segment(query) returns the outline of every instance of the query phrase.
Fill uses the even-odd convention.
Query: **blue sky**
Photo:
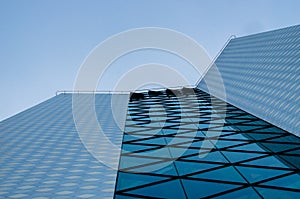
[[[0,86],[2,94],[0,100],[0,120],[4,119],[55,95],[55,90],[72,90],[74,81],[78,70],[81,64],[90,51],[98,44],[109,36],[132,28],[155,27],[170,28],[186,34],[194,39],[204,47],[210,56],[214,57],[224,44],[230,35],[234,34],[240,36],[300,24],[300,18],[299,10],[300,0],[254,0],[250,1],[234,0],[212,0],[208,1],[194,0],[183,1],[177,0],[143,0],[96,1],[88,0],[46,0],[42,1],[36,0],[1,0],[0,5]],[[152,55],[155,61],[160,56],[154,53],[150,53],[142,59],[149,61]],[[141,59],[139,63],[144,63]]]

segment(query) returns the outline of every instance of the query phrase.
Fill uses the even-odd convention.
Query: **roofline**
[[[284,29],[293,28],[299,26],[300,26],[300,24],[296,24],[296,25],[287,26],[280,28],[274,28],[260,32],[247,35],[239,36],[238,36],[235,38],[233,39],[236,39],[248,37],[257,35],[262,34],[268,33],[271,32],[280,31]]]

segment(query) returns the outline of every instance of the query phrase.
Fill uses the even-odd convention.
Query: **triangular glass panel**
[[[233,166],[229,166],[229,167],[222,168],[207,172],[198,174],[191,176],[193,178],[197,178],[217,180],[228,181],[232,182],[236,182],[247,183],[244,179],[237,171]]]
[[[186,198],[182,187],[179,180],[174,180],[170,181],[154,185],[138,189],[127,192],[127,193],[132,194],[136,194],[142,196],[152,197],[163,198]]]
[[[264,155],[264,154],[253,153],[241,152],[236,152],[226,151],[221,152],[227,157],[225,158],[228,158],[231,163],[234,163],[247,160],[253,158],[258,157]]]
[[[300,153],[300,149],[298,149],[296,150],[291,151],[285,153],[288,154],[298,155],[299,157]]]
[[[263,145],[267,147],[269,149],[274,152],[280,152],[291,149],[296,148],[300,147],[298,146],[300,145],[293,144],[289,144],[273,143],[263,143]]]
[[[131,197],[127,195],[125,196],[118,194],[116,194],[114,198],[115,199],[136,199],[136,197]]]
[[[232,148],[230,149],[235,150],[239,150],[248,151],[252,151],[256,152],[259,151],[263,152],[266,151],[257,144],[255,143],[251,143],[253,144],[248,144]]]
[[[248,162],[244,163],[245,164],[250,165],[267,166],[272,167],[289,168],[288,166],[274,156],[267,156],[269,157],[262,158]]]
[[[232,192],[231,192],[227,194],[222,195],[218,197],[215,198],[217,199],[236,199],[234,198],[243,199],[261,199],[261,198],[253,188],[244,188],[246,189],[242,189]]]
[[[135,171],[133,172],[144,173],[150,173],[166,175],[174,176],[178,176],[178,175],[175,169],[173,161],[166,161],[164,162],[155,164],[142,167],[133,169]]]
[[[204,137],[212,138],[215,137],[216,138],[221,136],[222,134],[222,132],[220,131],[215,131],[210,129],[207,131],[203,131],[204,135]]]
[[[125,142],[139,139],[141,138],[134,136],[126,134],[124,134],[123,138],[123,142]]]
[[[236,168],[240,171],[243,176],[251,183],[253,183],[270,178],[284,174],[285,174],[291,171],[278,170],[272,169],[259,168],[249,167],[237,166]]]
[[[166,145],[166,141],[165,138],[161,137],[152,137],[151,139],[141,140],[134,143],[150,144],[161,145]]]
[[[159,181],[167,179],[166,177],[162,177],[146,175],[141,174],[131,173],[119,172],[118,175],[118,179],[117,184],[116,191],[118,191],[126,189],[143,185]]]
[[[281,199],[295,199],[300,197],[300,192],[287,191],[283,190],[276,189],[260,188],[256,187],[255,189],[261,194],[263,198]]]
[[[219,163],[226,163],[228,162],[222,154],[218,151],[210,152],[209,151],[206,153],[201,153],[201,156],[199,156],[199,153],[196,155],[189,157],[183,159],[185,159],[189,160],[204,161],[209,161]],[[200,150],[197,151],[200,152]]]
[[[293,144],[299,144],[299,139],[298,139],[293,135],[288,135],[286,136],[277,138],[269,140],[267,141],[278,142],[286,142],[291,144],[295,143]]]
[[[140,166],[145,164],[152,163],[159,161],[158,159],[145,158],[141,157],[124,156],[121,156],[119,168],[122,169],[126,169],[131,167]]]
[[[206,197],[219,193],[232,189],[239,187],[239,185],[227,184],[211,182],[200,181],[196,180],[187,180],[183,179],[182,181],[186,192],[189,199],[190,198],[199,198]]]
[[[164,135],[168,135],[177,134],[177,131],[179,130],[175,129],[162,129]]]
[[[179,146],[191,147],[195,147],[201,149],[199,148],[204,147],[203,145],[202,147],[203,141],[199,140],[194,140],[194,142],[190,142],[181,144]],[[215,148],[211,143],[210,148]]]
[[[179,144],[185,142],[191,142],[194,140],[190,138],[182,138],[177,136],[175,137],[167,137],[166,139],[168,143],[168,145],[173,144]]]
[[[300,175],[298,174],[295,174],[287,176],[281,178],[266,182],[261,185],[268,185],[272,186],[288,188],[295,189],[299,190],[300,188]]]
[[[169,148],[171,155],[172,158],[178,158],[183,156],[195,154],[199,153],[199,150],[195,149],[189,149],[186,147],[181,148],[169,147]]]
[[[140,134],[155,135],[163,135],[162,129],[158,128],[153,128],[155,129],[148,129],[145,131],[138,133]]]
[[[273,137],[278,136],[278,134],[264,133],[245,133],[245,135],[247,135],[256,140],[259,140]]]
[[[189,130],[179,131],[177,135],[176,133],[176,136],[186,137],[188,139],[193,140],[194,138],[199,136],[199,132],[197,132],[197,129],[196,129],[192,130],[193,131]],[[203,137],[203,135],[201,132],[201,136]]]
[[[235,141],[221,140],[217,140],[217,142],[215,144],[217,148],[231,147],[232,146],[242,144],[246,142],[241,141]]]
[[[152,149],[156,147],[154,146],[142,145],[128,144],[123,144],[122,149],[122,153],[131,152],[140,151],[138,150]]]
[[[136,154],[140,155],[152,157],[170,158],[171,158],[171,155],[169,149],[166,147],[162,147],[164,148],[159,148],[152,150],[141,152]]]
[[[235,134],[222,137],[222,138],[227,139],[233,139],[244,140],[248,140],[250,139],[246,137],[239,133],[237,134]]]
[[[188,174],[192,173],[206,170],[220,166],[219,164],[200,163],[193,162],[179,161],[175,161],[175,165],[179,174],[179,176]]]

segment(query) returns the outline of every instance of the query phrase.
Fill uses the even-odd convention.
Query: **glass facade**
[[[232,39],[217,59],[214,66],[218,69],[223,79],[224,86],[226,93],[226,101],[254,115],[299,136],[300,130],[300,70],[300,25],[290,27],[258,34]],[[208,91],[205,82],[209,82],[213,85],[216,70],[210,69],[198,86],[201,90]],[[221,87],[215,86],[216,93],[216,97],[222,97],[217,94]]]
[[[299,107],[300,63],[300,26],[294,26],[289,28],[238,38],[231,40],[207,74],[195,89],[189,88],[126,94],[88,94],[78,93],[58,95],[10,118],[0,122],[0,198],[99,198],[103,199],[114,198],[118,199],[133,198],[240,198],[248,199],[257,198],[283,199],[300,197],[300,140],[298,136],[300,131]],[[214,82],[215,73],[217,68],[223,78],[227,99],[219,99],[218,93],[223,85]],[[207,81],[211,83],[214,92],[209,92],[206,86]],[[100,126],[106,136],[98,136]],[[109,143],[117,147],[113,149]]]
[[[115,198],[296,198],[300,196],[300,178],[299,174],[300,162],[300,138],[274,126],[229,104],[224,103],[200,90],[195,90],[195,93],[181,94],[171,97],[164,94],[153,96],[145,95],[144,99],[133,100],[129,103],[116,187]]]
[[[126,103],[117,103],[118,110],[127,114],[125,129],[121,130],[114,124],[110,104],[112,95],[106,94],[96,94],[95,99],[95,109],[99,121],[110,141],[122,149],[119,154],[113,154],[109,147],[101,144],[102,148],[100,152],[102,156],[115,161],[119,168],[117,172],[101,162],[86,149],[79,136],[74,123],[72,111],[72,95],[59,95],[31,108],[0,123],[1,142],[0,155],[0,198],[186,198],[296,198],[300,196],[300,178],[299,174],[300,162],[300,143],[299,138],[235,107],[209,95],[199,89],[193,92],[180,91],[174,96],[164,92],[152,95],[145,94],[143,98],[128,100],[128,95],[120,95],[120,100]],[[85,94],[74,94],[80,96],[83,105],[87,105],[85,101],[89,96]],[[95,144],[102,142],[94,139]],[[90,118],[87,113],[85,118]]]

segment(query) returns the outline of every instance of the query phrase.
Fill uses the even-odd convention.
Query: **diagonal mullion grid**
[[[127,127],[133,127],[129,130],[137,129],[133,131],[125,132],[123,137],[138,134],[138,139],[123,142],[123,147],[127,144],[142,148],[131,152],[122,154],[122,156],[139,157],[157,159],[158,161],[139,165],[135,168],[141,168],[162,163],[166,161],[174,161],[175,167],[179,163],[207,164],[216,166],[215,167],[189,173],[182,175],[177,170],[178,176],[160,181],[150,183],[142,186],[141,190],[141,194],[129,194],[128,189],[122,190],[116,190],[116,198],[120,195],[125,195],[139,197],[149,197],[142,194],[145,188],[162,184],[179,179],[200,182],[210,182],[240,186],[202,197],[209,197],[218,196],[240,190],[251,186],[256,194],[262,197],[255,187],[263,187],[274,188],[274,186],[260,184],[283,177],[293,175],[299,171],[290,164],[278,156],[284,154],[287,156],[292,156],[285,153],[298,149],[298,147],[281,151],[275,153],[260,143],[291,144],[290,142],[272,141],[272,139],[285,137],[289,134],[271,125],[228,104],[225,112],[224,106],[220,106],[214,102],[214,105],[219,106],[220,110],[218,110],[218,114],[226,114],[226,122],[223,129],[219,130],[222,126],[218,119],[217,114],[209,112],[212,108],[211,99],[213,97],[201,91],[197,90],[195,95],[199,100],[198,102],[200,113],[197,113],[197,109],[194,105],[194,100],[190,105],[188,102],[181,107],[178,106],[178,99],[174,97],[169,98],[163,95],[152,100],[153,97],[148,97],[141,103],[130,103],[128,111],[130,115],[135,116],[138,122],[143,118],[149,118],[149,105],[164,105],[165,110],[156,110],[158,113],[167,111],[166,120],[151,121],[150,126],[152,122],[165,122],[164,126],[161,134],[154,135],[146,133],[152,128],[149,128],[149,123],[130,123]],[[211,130],[215,129],[216,132],[221,132],[219,141],[233,142],[227,146],[223,147],[216,146],[211,152],[219,152],[228,162],[208,161],[199,159],[195,161],[195,157],[199,155],[199,146],[190,146],[188,151],[192,150],[191,153],[185,154],[178,158],[165,158],[140,155],[142,153],[153,151],[166,147],[166,143],[144,143],[142,141],[164,139],[176,139],[182,139],[182,141],[168,146],[168,150],[179,149],[184,149],[185,144],[195,143],[203,141],[205,134],[201,133],[207,131],[208,127],[200,127],[204,124],[212,124]],[[247,178],[235,167],[248,168],[254,167],[271,170],[286,171],[287,173],[280,174],[255,182],[249,182]],[[204,174],[213,171],[218,171],[222,169],[233,167],[245,181],[243,182],[236,182],[216,179],[200,178],[194,178],[193,175]],[[250,165],[246,163],[270,157],[275,157],[291,167],[284,168],[260,165]],[[225,154],[229,152],[244,153],[259,155],[242,160],[231,162]],[[166,173],[159,174],[151,172],[135,172],[134,167],[126,170],[120,169],[120,172],[137,173],[149,176],[171,176]],[[188,128],[183,127],[190,124],[199,124],[198,132],[194,138],[183,135],[190,133]],[[246,146],[253,144],[261,148],[265,151],[251,151],[235,148]],[[184,123],[180,123],[180,109],[184,108],[188,114],[184,119],[188,119]],[[262,139],[256,140],[253,135],[260,133],[267,135],[273,135]],[[244,139],[231,139],[226,137],[241,135]],[[287,190],[297,192],[297,190],[289,188],[282,187],[282,190]],[[268,132],[268,129],[275,129],[279,131],[274,134],[272,131]],[[134,190],[138,191],[140,188],[134,187],[129,190]],[[156,118],[165,115],[156,114]],[[182,125],[180,132],[178,131],[179,127],[178,125]],[[186,193],[184,186],[181,182],[182,188]],[[241,127],[246,127],[246,130],[241,130]],[[216,138],[212,135],[211,140]],[[156,126],[154,130],[160,128]],[[166,134],[163,133],[165,131],[169,132]],[[146,146],[151,148],[143,148]],[[150,197],[157,197],[152,195]]]

